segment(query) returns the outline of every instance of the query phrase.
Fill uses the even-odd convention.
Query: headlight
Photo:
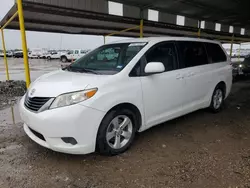
[[[66,106],[72,105],[83,101],[88,99],[94,96],[97,91],[97,88],[93,89],[92,89],[80,91],[69,93],[63,94],[57,97],[53,102],[50,107],[50,109]]]
[[[244,66],[241,64],[238,66],[241,68]]]

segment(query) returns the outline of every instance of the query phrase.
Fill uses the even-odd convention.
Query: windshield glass
[[[72,50],[68,51],[68,54],[73,54],[73,52],[75,51]]]
[[[121,71],[132,59],[146,44],[147,43],[120,43],[118,44],[111,44],[102,46],[91,52],[87,54],[81,58],[77,60],[67,68],[67,70],[74,71],[92,72],[92,73],[95,72],[97,74],[115,74]]]

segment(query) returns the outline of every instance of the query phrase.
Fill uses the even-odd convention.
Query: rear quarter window
[[[206,48],[208,56],[209,62],[210,63],[218,63],[227,61],[227,57],[219,44],[210,43],[206,43]]]

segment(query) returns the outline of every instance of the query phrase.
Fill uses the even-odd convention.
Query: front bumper
[[[19,105],[21,118],[24,122],[24,129],[27,135],[34,141],[40,145],[55,151],[66,153],[75,154],[84,154],[91,153],[95,151],[96,142],[96,138],[99,126],[106,112],[104,112],[94,109],[80,105],[74,105],[53,109],[38,113],[30,112],[24,105],[24,98],[22,98]],[[62,139],[64,137],[70,137],[74,138],[77,142],[77,144],[73,145],[69,143],[65,143]],[[34,131],[42,135],[45,139],[42,139],[34,133]]]

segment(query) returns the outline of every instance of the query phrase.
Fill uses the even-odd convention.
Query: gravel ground
[[[244,80],[234,84],[232,92],[226,103],[224,111],[218,114],[213,114],[204,109],[152,128],[138,135],[136,141],[130,150],[119,156],[109,157],[101,156],[97,154],[83,155],[70,155],[57,153],[41,147],[29,139],[24,133],[18,112],[17,106],[10,108],[6,108],[0,111],[0,188],[7,188],[88,188],[92,187],[101,188],[122,187],[149,188],[172,187],[181,188],[194,187],[201,188],[205,187],[210,188],[250,188],[250,88],[250,81]],[[12,110],[15,114],[13,123]]]
[[[26,91],[26,83],[23,81],[16,81],[10,80],[12,81],[0,81],[0,109],[2,109],[14,104],[15,104],[19,97],[24,95]]]

